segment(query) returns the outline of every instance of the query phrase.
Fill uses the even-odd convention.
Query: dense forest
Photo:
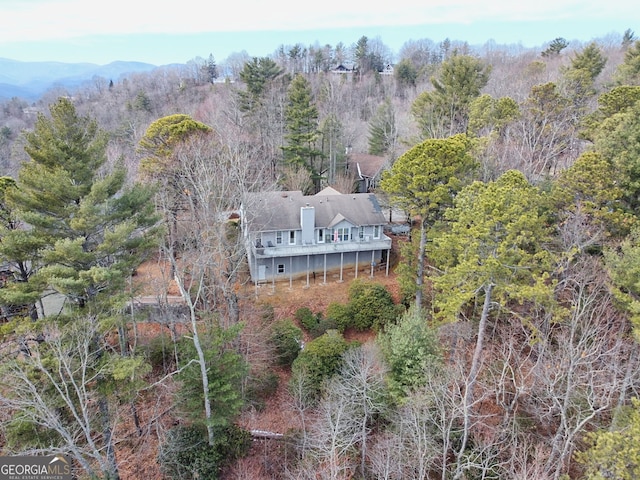
[[[131,76],[116,82],[101,78],[72,92],[53,89],[32,105],[16,97],[0,105],[0,449],[2,455],[68,454],[78,478],[425,479],[634,479],[640,477],[640,224],[640,43],[630,31],[580,44],[557,37],[539,49],[430,40],[408,41],[395,58],[380,40],[361,37],[352,46],[281,46],[271,56],[258,58],[238,53],[218,65],[213,55],[184,65]],[[334,290],[313,287],[314,304],[301,295],[260,296],[249,282],[240,222],[228,213],[248,204],[254,192],[283,189],[314,193],[329,185],[346,194],[355,188],[354,172],[346,167],[352,151],[385,157],[387,168],[373,190],[383,204],[406,213],[412,234],[394,240],[392,280],[354,279]],[[290,417],[267,431],[249,428],[250,420],[280,410]],[[140,273],[151,264],[159,273],[150,281]]]

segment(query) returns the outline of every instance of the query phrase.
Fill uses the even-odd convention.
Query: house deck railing
[[[284,257],[310,255],[317,255],[360,251],[387,250],[391,248],[392,240],[383,234],[380,239],[359,240],[323,243],[316,243],[304,245],[290,245],[268,246],[257,247],[253,245],[253,254],[258,258]]]

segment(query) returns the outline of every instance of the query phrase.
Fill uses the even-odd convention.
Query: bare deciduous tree
[[[569,104],[569,100],[559,93],[554,82],[533,87],[530,96],[521,107],[522,111],[521,117],[507,128],[507,133],[512,141],[509,149],[518,161],[513,167],[520,169],[531,181],[538,181],[543,175],[555,174],[558,167],[564,167],[571,164],[580,153],[577,138],[576,120]]]
[[[50,323],[42,333],[41,341],[29,342],[27,355],[3,357],[0,379],[0,406],[41,431],[51,442],[48,447],[38,446],[38,442],[32,442],[32,447],[18,453],[27,455],[48,454],[70,454],[86,473],[93,478],[100,476],[113,480],[119,478],[113,435],[118,418],[117,405],[111,402],[107,403],[107,398],[97,387],[104,377],[111,377],[113,364],[105,360],[108,353],[102,344],[96,351],[96,338],[101,336],[94,318],[82,318],[58,328]]]
[[[355,473],[359,457],[359,467],[361,476],[366,477],[367,473],[368,447],[371,441],[370,435],[376,419],[387,407],[386,368],[382,361],[382,355],[375,343],[366,343],[360,347],[347,350],[343,356],[343,364],[338,374],[328,381],[313,420],[304,436],[303,442],[307,449],[307,457],[324,478],[336,479],[347,478]]]
[[[636,345],[633,341],[628,323],[613,307],[613,300],[608,291],[600,260],[593,258],[581,258],[569,273],[560,288],[559,294],[567,299],[568,307],[566,316],[552,324],[537,346],[536,354],[539,358],[534,367],[532,391],[526,406],[532,416],[540,420],[542,428],[552,431],[548,443],[548,454],[545,467],[548,477],[556,479],[568,471],[577,439],[601,417],[610,413],[631,386],[638,383]],[[629,362],[633,362],[631,369],[634,378],[629,377]]]
[[[268,188],[262,169],[251,160],[250,151],[246,145],[223,143],[220,138],[199,137],[191,139],[176,149],[175,158],[180,174],[176,176],[181,197],[177,225],[177,252],[167,252],[166,258],[173,263],[174,279],[189,310],[191,335],[200,366],[204,399],[205,417],[210,420],[212,414],[205,355],[199,336],[198,325],[201,319],[201,312],[216,312],[221,327],[227,328],[237,324],[240,316],[239,287],[243,281],[242,270],[245,264],[245,247],[237,218],[240,207],[247,201],[249,192]],[[213,426],[208,422],[209,443],[213,444]]]

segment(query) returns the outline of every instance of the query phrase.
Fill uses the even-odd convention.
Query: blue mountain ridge
[[[50,88],[57,86],[69,89],[75,88],[96,77],[115,81],[128,74],[151,71],[161,66],[140,62],[115,61],[105,65],[100,65],[89,63],[37,62],[24,62],[0,57],[0,102],[16,97],[31,101],[35,101]]]

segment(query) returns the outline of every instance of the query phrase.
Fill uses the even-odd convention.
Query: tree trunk
[[[103,396],[99,400],[99,406],[102,418],[103,426],[104,444],[106,449],[107,471],[104,472],[108,480],[120,480],[113,442],[111,425],[110,424],[110,415],[109,415],[107,399]]]
[[[426,221],[426,216],[421,219],[420,240],[417,262],[416,285],[416,309],[422,309],[424,276],[424,265],[426,257],[427,230]]]
[[[228,319],[226,327],[228,328],[233,325],[236,325],[240,320],[240,308],[238,295],[232,290],[230,291],[226,291],[224,294],[227,306],[227,311]]]
[[[462,460],[469,438],[471,423],[471,408],[473,401],[473,393],[477,380],[481,364],[481,358],[484,342],[487,321],[491,303],[492,292],[494,285],[490,283],[484,287],[485,289],[485,297],[478,329],[478,333],[471,365],[466,387],[463,404],[464,420],[463,433],[459,450],[456,456],[456,469],[453,479],[457,480],[461,479],[464,471],[463,467]]]
[[[214,446],[214,430],[211,421],[212,414],[211,409],[211,402],[209,390],[207,366],[205,356],[199,338],[197,324],[196,303],[191,297],[189,293],[186,289],[180,277],[176,275],[177,284],[181,294],[188,306],[189,310],[193,337],[192,338],[193,345],[197,352],[203,391],[206,425],[207,425],[208,443],[210,446]],[[200,278],[200,286],[203,283],[202,278]],[[198,292],[197,298],[201,292]]]

